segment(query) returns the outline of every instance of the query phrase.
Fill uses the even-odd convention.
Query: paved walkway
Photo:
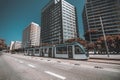
[[[120,54],[118,55],[109,55],[109,58],[108,55],[89,55],[90,59],[102,59],[115,60],[120,60]]]

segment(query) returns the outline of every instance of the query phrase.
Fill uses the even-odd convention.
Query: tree
[[[118,54],[120,51],[120,35],[115,35],[114,38],[114,44],[116,49],[115,50]]]
[[[120,35],[107,35],[106,37],[107,45],[109,49],[110,53],[112,51],[113,52],[114,51],[118,53],[120,52]],[[106,50],[105,44],[104,41],[104,37],[102,36],[101,37],[100,36],[96,42],[97,42],[97,46],[99,45],[100,47],[99,48],[97,47],[98,49],[102,51]]]

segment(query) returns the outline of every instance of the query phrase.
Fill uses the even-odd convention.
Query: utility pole
[[[104,39],[105,45],[107,52],[108,58],[109,56],[109,50],[107,44],[106,37],[103,25],[102,18],[101,16],[100,19],[102,30]]]

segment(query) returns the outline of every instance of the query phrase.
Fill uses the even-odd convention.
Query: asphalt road
[[[0,80],[22,80],[20,77],[9,65],[3,58],[1,54],[0,59]]]
[[[10,54],[2,54],[4,55],[0,56],[0,80],[120,80],[120,72],[119,65],[116,65],[112,64],[112,65],[108,65],[108,69],[106,65],[106,67],[105,69],[98,67],[93,67],[88,65],[76,64],[77,65],[70,64],[66,62],[64,62],[53,60],[47,59],[45,60],[41,58],[34,58],[27,56],[22,56]],[[103,65],[102,63],[98,63],[99,65]],[[91,62],[90,65],[92,65],[94,66]],[[88,64],[90,62],[86,63]],[[83,61],[82,63],[84,63]]]

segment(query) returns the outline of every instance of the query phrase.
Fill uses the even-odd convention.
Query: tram
[[[72,43],[59,44],[50,46],[43,46],[35,48],[29,48],[25,50],[25,55],[37,56],[46,57],[58,58],[62,58],[77,59],[89,59],[89,54],[88,53],[82,45],[76,42]]]

